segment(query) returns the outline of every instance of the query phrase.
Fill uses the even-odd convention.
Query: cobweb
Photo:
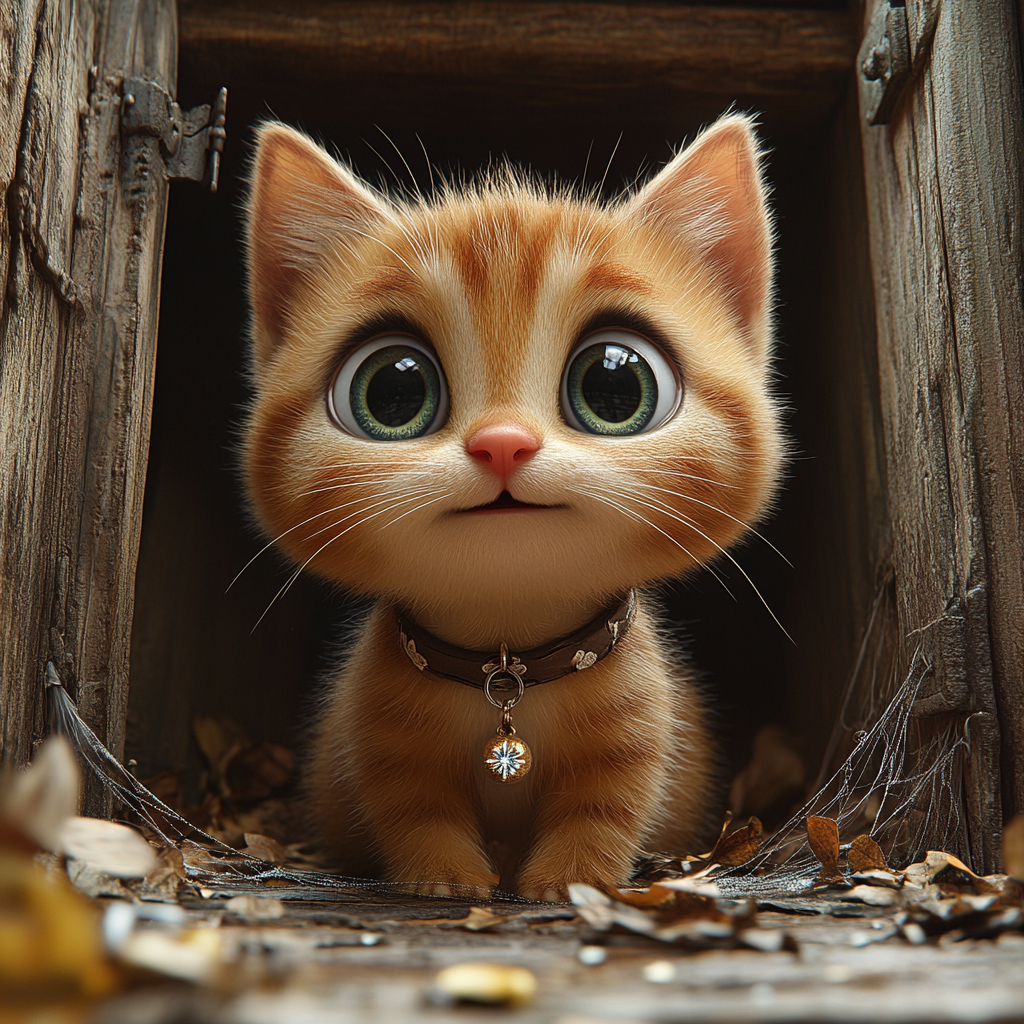
[[[408,901],[410,889],[421,883],[394,883],[356,878],[300,867],[275,865],[247,855],[199,829],[169,807],[132,776],[106,748],[79,714],[77,707],[61,683],[52,663],[47,663],[46,688],[51,730],[67,738],[80,758],[112,795],[116,805],[154,836],[181,853],[187,881],[209,896],[270,895],[285,899],[324,902],[362,902],[395,899]],[[488,894],[474,887],[453,885],[451,895],[467,900],[489,899]]]
[[[917,650],[902,684],[870,728],[857,732],[855,748],[831,777],[776,833],[752,861],[717,876],[719,888],[726,895],[788,895],[811,887],[821,867],[807,844],[806,819],[812,815],[836,820],[841,844],[847,844],[859,834],[871,834],[892,866],[904,865],[922,856],[928,847],[952,852],[969,862],[967,824],[962,814],[963,760],[968,751],[970,717],[949,721],[939,727],[914,717],[914,704],[931,667]]]
[[[869,726],[854,732],[855,747],[835,771],[748,864],[714,874],[722,896],[768,898],[796,894],[811,887],[820,868],[806,841],[807,816],[832,817],[838,824],[841,844],[867,832],[876,840],[891,865],[908,864],[930,848],[950,851],[969,863],[967,824],[963,816],[963,760],[969,748],[970,716],[940,724],[914,717],[914,704],[932,665],[917,650],[902,681],[884,708],[877,712],[878,678],[868,678],[867,695],[856,717]],[[182,854],[187,881],[214,895],[260,894],[311,901],[344,902],[404,898],[421,883],[393,883],[353,878],[302,867],[272,865],[240,852],[197,828],[152,794],[117,761],[82,719],[50,663],[47,667],[47,694],[53,730],[67,737],[79,755],[125,812],[136,817],[146,829]],[[872,615],[857,666],[847,687],[836,735],[852,730],[845,718],[877,617]],[[494,902],[494,895],[472,887],[453,887],[453,897]]]

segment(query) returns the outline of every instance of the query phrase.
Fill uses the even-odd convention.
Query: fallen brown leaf
[[[809,815],[806,820],[806,827],[810,848],[821,865],[817,883],[825,886],[845,882],[844,876],[838,866],[839,848],[838,823],[833,819]]]
[[[860,874],[869,871],[884,871],[888,873],[889,869],[882,852],[876,841],[868,835],[859,835],[851,844],[848,854],[848,862],[851,873]]]
[[[647,889],[637,890],[616,890],[615,899],[634,907],[645,908],[659,907],[675,899],[675,892],[661,884],[654,882]]]
[[[759,851],[763,826],[758,818],[752,816],[747,824],[731,833],[721,835],[708,860],[723,867],[735,867],[744,864],[755,856]]]
[[[240,895],[228,899],[225,904],[225,909],[246,920],[270,920],[282,918],[285,913],[285,907],[281,900],[275,898],[250,895]]]
[[[630,904],[584,884],[574,884],[569,887],[570,896],[580,916],[595,929],[606,930],[615,926],[668,943],[682,943],[701,948],[744,945],[754,949],[773,950],[781,949],[785,940],[781,933],[777,938],[765,939],[753,934],[758,929],[755,906],[752,901],[723,905],[715,898],[673,888],[671,901],[645,907]],[[637,893],[627,893],[631,897],[637,897]]]
[[[58,836],[62,850],[70,857],[87,864],[99,871],[116,878],[143,878],[156,868],[158,863],[155,851],[138,832],[127,826],[104,820],[76,816],[65,819]]]
[[[923,887],[935,881],[951,868],[968,877],[966,882],[977,895],[1002,894],[1006,881],[1006,875],[979,876],[961,860],[954,855],[943,851],[928,851],[925,860],[908,866],[904,874],[907,880],[916,886]],[[962,891],[962,884],[955,879],[943,877],[940,883],[944,891],[954,895]]]
[[[102,996],[120,986],[120,979],[105,956],[102,928],[96,907],[78,893],[64,877],[48,871],[29,856],[0,849],[0,905],[4,908],[0,932],[0,1016],[3,1020],[54,1018],[54,1011],[41,1015],[29,1012],[23,1017],[15,1011],[10,1018],[4,1012],[16,998],[28,1011],[32,1002],[48,1000],[56,992],[71,995]]]
[[[262,834],[246,832],[244,836],[246,846],[242,852],[259,860],[277,865],[283,864],[287,859],[287,852],[281,844],[275,840]]]
[[[69,742],[63,736],[51,736],[42,744],[29,768],[17,774],[5,788],[0,804],[0,815],[44,848],[53,852],[60,852],[60,832],[66,820],[76,813],[80,786],[80,775],[76,759]]]
[[[805,768],[802,760],[784,731],[778,725],[769,725],[762,728],[754,738],[751,761],[733,780],[729,793],[729,807],[736,816],[744,814],[767,814],[782,807],[799,794],[805,780]]]
[[[458,926],[470,931],[481,931],[500,923],[507,919],[483,907],[472,907],[465,919],[457,922]]]

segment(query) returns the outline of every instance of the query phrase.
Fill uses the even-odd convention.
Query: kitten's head
[[[748,119],[733,114],[716,122],[633,196],[611,204],[570,194],[552,194],[505,171],[423,201],[393,201],[368,188],[304,136],[276,122],[260,129],[248,215],[248,260],[256,396],[246,430],[245,460],[250,498],[268,534],[297,562],[358,592],[388,597],[431,622],[455,605],[486,634],[495,615],[560,620],[568,609],[594,609],[634,585],[675,577],[718,556],[762,514],[777,482],[782,452],[776,405],[770,393],[772,235],[757,145]]]

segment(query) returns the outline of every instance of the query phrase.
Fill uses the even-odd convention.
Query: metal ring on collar
[[[525,685],[521,676],[515,676],[506,668],[499,666],[490,672],[485,679],[483,689],[488,701],[494,706],[504,710],[510,710],[520,701],[524,693]],[[518,693],[513,697],[505,701],[498,701],[492,696],[490,689],[492,681],[499,675],[503,675],[511,679],[518,684]]]

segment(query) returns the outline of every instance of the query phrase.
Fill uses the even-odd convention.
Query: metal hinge
[[[212,107],[204,104],[185,112],[159,83],[141,78],[127,78],[123,84],[122,129],[125,134],[150,136],[159,139],[165,163],[165,175],[170,180],[195,180],[214,193],[217,189],[221,154],[226,136],[225,128],[227,89],[222,87]]]

